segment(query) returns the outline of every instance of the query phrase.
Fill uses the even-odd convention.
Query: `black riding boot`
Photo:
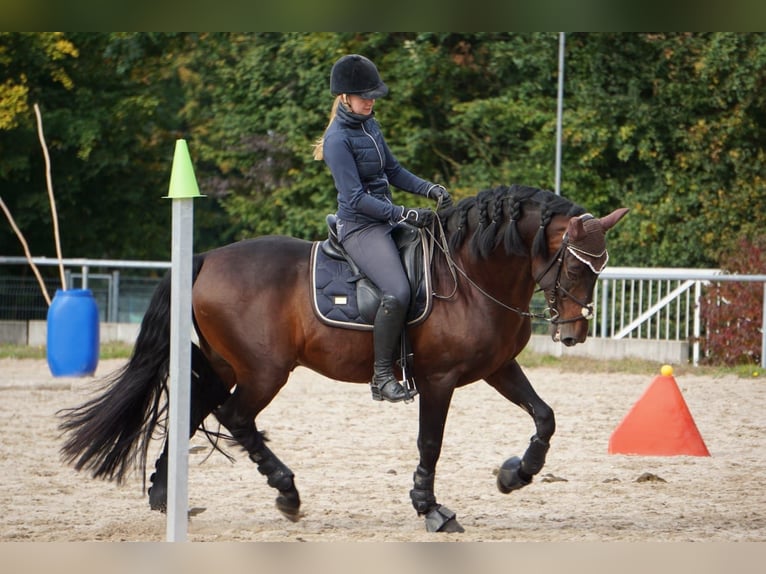
[[[375,317],[373,334],[374,340],[374,372],[371,384],[372,398],[379,401],[386,400],[390,402],[398,402],[410,399],[411,397],[407,390],[402,386],[393,373],[393,356],[399,340],[406,316],[406,308],[402,308],[394,297],[389,295],[383,297]]]

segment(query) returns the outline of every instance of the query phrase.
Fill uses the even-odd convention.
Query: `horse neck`
[[[537,244],[541,218],[532,216],[527,221],[523,221],[521,234],[524,238],[524,242],[528,249],[529,264],[531,272],[533,278],[538,279],[544,268],[549,266],[561,246],[570,216],[562,214],[555,214],[544,228],[543,245],[543,251],[539,253]]]
[[[487,257],[477,256],[471,244],[472,232],[459,247],[451,252],[449,257],[436,257],[434,261],[433,276],[435,292],[448,293],[455,281],[455,274],[452,269],[452,263],[468,278],[469,282],[473,282],[494,297],[506,301],[512,294],[514,301],[507,301],[514,306],[524,304],[524,299],[531,299],[535,284],[529,254],[525,255],[507,254],[502,244],[492,249]],[[530,249],[531,241],[525,239],[525,245]]]
[[[521,217],[513,222],[504,216],[502,225],[481,225],[477,207],[472,207],[465,220],[468,230],[457,249],[452,254],[452,258],[468,276],[489,286],[493,293],[518,293],[522,298],[531,297],[535,287],[535,272],[553,256],[560,245],[569,217],[561,214],[551,215],[544,227],[544,253],[539,256],[535,242],[543,221],[541,208],[535,203],[525,203]],[[447,261],[437,258],[435,269],[435,285],[449,278]],[[517,240],[512,243],[516,252],[507,253],[503,239],[510,224],[516,226]],[[495,206],[491,204],[488,211],[494,210]],[[483,250],[483,254],[476,253]]]

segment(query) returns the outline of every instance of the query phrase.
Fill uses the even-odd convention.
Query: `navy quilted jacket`
[[[338,217],[347,221],[361,222],[400,221],[404,208],[393,204],[389,184],[406,191],[426,197],[433,184],[416,176],[401,166],[388,147],[373,114],[367,115],[352,114],[339,104],[336,116],[324,135],[323,152],[325,162],[333,175],[338,199]]]

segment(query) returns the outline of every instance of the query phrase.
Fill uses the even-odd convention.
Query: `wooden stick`
[[[46,178],[47,186],[51,207],[57,256],[58,257],[62,290],[66,290],[66,285],[60,241],[58,220],[56,206],[52,186],[51,168],[49,155],[43,132],[42,120],[38,104],[34,103],[34,108],[37,120],[38,134],[45,158],[46,168]]]
[[[49,307],[51,304],[51,300],[42,277],[37,266],[34,263],[26,241],[16,224],[10,212],[1,196],[0,199],[0,205],[22,245],[29,263],[32,268],[40,286],[44,297]]]

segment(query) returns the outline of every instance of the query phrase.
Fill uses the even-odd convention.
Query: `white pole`
[[[188,451],[190,416],[191,338],[191,302],[193,239],[193,198],[172,198],[172,231],[171,306],[169,414],[168,441],[169,453],[166,537],[168,542],[183,542],[187,540],[188,502]]]
[[[693,324],[693,337],[694,341],[692,347],[692,363],[695,367],[699,366],[700,356],[701,317],[701,307],[702,285],[702,281],[696,281],[695,286]]]
[[[555,193],[561,196],[561,166],[562,144],[562,127],[563,105],[564,75],[565,45],[565,33],[559,33],[559,63],[558,86],[557,111],[556,157],[555,174]]]

